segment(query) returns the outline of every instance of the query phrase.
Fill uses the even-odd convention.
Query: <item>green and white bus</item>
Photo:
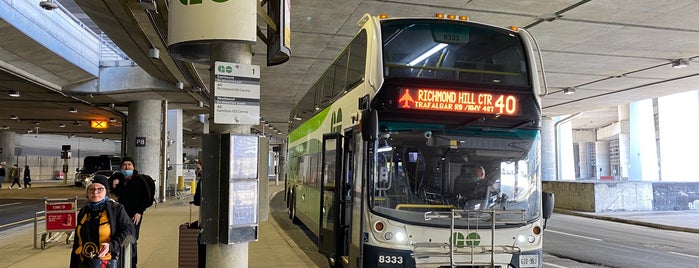
[[[393,18],[366,15],[358,22],[361,29],[290,114],[291,131],[288,137],[286,197],[290,218],[296,223],[302,223],[317,235],[318,250],[327,256],[331,267],[542,267],[543,227],[552,210],[553,196],[542,192],[540,159],[541,123],[540,87],[533,38],[525,31],[515,27],[505,28],[471,22],[465,17],[443,16],[439,13],[436,18]],[[462,170],[486,172],[478,178],[459,178]]]

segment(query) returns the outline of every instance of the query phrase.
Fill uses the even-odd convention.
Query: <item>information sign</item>
[[[254,125],[259,124],[260,106],[260,69],[258,65],[252,65],[215,61],[214,106],[214,123],[219,124],[249,124]]]
[[[500,94],[475,90],[471,91],[417,88],[418,89],[406,88],[401,90],[397,100],[398,108],[402,109],[439,111],[467,113],[510,115],[517,115],[520,113],[518,103],[518,99],[516,95],[508,94]]]

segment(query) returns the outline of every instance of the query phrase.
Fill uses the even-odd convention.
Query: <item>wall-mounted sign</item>
[[[135,140],[135,147],[146,147],[146,137],[136,137]]]
[[[94,129],[104,129],[108,128],[108,121],[104,120],[90,120],[90,127]]]
[[[258,65],[252,65],[224,62],[215,62],[214,105],[214,123],[219,124],[246,124],[255,125],[259,124],[260,106],[260,69]]]
[[[397,101],[398,108],[402,109],[417,110],[424,110],[469,113],[509,115],[517,115],[520,113],[518,103],[518,99],[516,95],[508,94],[500,94],[493,92],[480,91],[476,90],[472,91],[450,90],[443,89],[409,88],[405,88],[400,91]]]

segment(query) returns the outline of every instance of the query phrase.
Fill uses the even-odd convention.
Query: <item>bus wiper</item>
[[[477,117],[470,120],[460,124],[456,125],[449,129],[461,129],[466,127],[474,123],[484,122],[487,119],[484,117]]]
[[[534,120],[526,120],[521,123],[510,128],[511,130],[518,129],[522,127],[529,126],[534,126],[536,125],[536,121]]]

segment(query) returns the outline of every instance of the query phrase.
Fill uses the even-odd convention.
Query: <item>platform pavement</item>
[[[174,200],[159,204],[156,208],[149,208],[144,217],[141,237],[139,241],[139,267],[177,267],[178,249],[178,229],[180,224],[189,221],[189,206],[187,202]],[[32,238],[33,228],[31,224],[0,233],[0,267],[20,268],[29,267],[68,267],[70,246],[60,242],[51,244],[45,249],[33,249]],[[317,267],[312,261],[279,226],[270,214],[267,221],[259,222],[259,240],[248,244],[248,267],[287,267],[292,268]],[[647,212],[615,212],[597,213],[556,210],[556,213],[561,213],[639,225],[662,229],[686,232],[699,233],[699,210]],[[9,198],[28,193],[32,190],[9,190],[5,186],[0,191],[0,198]],[[269,197],[282,190],[284,184],[276,185],[270,181],[269,188]],[[35,183],[33,187],[55,187],[66,186],[57,182],[48,182],[44,183]],[[198,211],[194,206],[193,215],[197,215]]]
[[[179,225],[189,221],[189,206],[188,201],[173,200],[169,201],[150,208],[145,213],[139,241],[139,267],[178,267],[178,237]],[[33,225],[29,224],[7,231],[0,232],[0,267],[17,268],[35,267],[50,268],[61,268],[68,267],[70,250],[72,245],[66,245],[64,235],[59,242],[49,243],[45,249],[34,249],[32,241],[33,231]],[[279,267],[298,268],[317,267],[313,262],[278,225],[270,214],[268,220],[259,222],[259,240],[248,243],[248,267]],[[28,193],[32,190],[8,190],[4,185],[0,192],[0,198]],[[270,181],[269,186],[269,198],[283,189],[283,183],[276,185]],[[64,185],[58,181],[42,183],[34,183],[33,187],[59,187]],[[198,208],[193,206],[192,215],[198,215]]]

